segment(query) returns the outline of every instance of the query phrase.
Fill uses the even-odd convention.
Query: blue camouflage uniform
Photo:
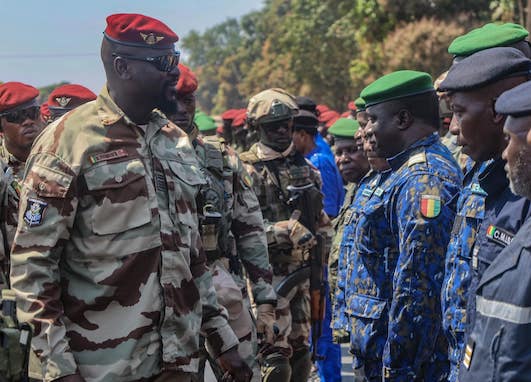
[[[354,369],[362,369],[368,381],[446,381],[448,371],[447,345],[441,329],[440,292],[444,274],[444,259],[449,238],[449,233],[454,217],[455,198],[461,183],[461,171],[447,148],[442,145],[436,133],[420,140],[393,158],[387,158],[392,169],[382,173],[378,187],[361,190],[363,209],[358,212],[357,219],[351,221],[350,236],[345,232],[345,245],[350,253],[346,284],[346,313],[351,317],[351,351],[354,356]]]
[[[531,333],[531,219],[528,218],[509,245],[495,258],[482,276],[477,288],[476,303],[476,317],[474,326],[468,338],[464,360],[460,368],[459,381],[527,382],[531,381],[531,352],[529,348]]]
[[[466,335],[470,321],[473,323],[474,299],[469,301],[469,296],[473,296],[478,282],[487,267],[509,242],[529,214],[529,201],[512,193],[504,171],[504,162],[501,158],[472,165],[470,161],[466,166],[469,170],[465,176],[464,186],[457,203],[457,215],[453,227],[446,257],[446,269],[442,292],[443,325],[449,344],[449,358],[451,368],[449,382],[456,382],[464,351]]]

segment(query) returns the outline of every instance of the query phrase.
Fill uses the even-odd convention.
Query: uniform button
[[[40,182],[42,183],[39,183],[38,187],[40,191],[42,191],[46,190],[46,184],[44,182]]]
[[[117,183],[121,183],[123,181],[123,177],[119,175],[116,175],[118,176],[114,176],[116,177],[114,178]]]

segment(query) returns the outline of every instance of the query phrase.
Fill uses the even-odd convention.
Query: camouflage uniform
[[[447,376],[447,346],[441,329],[440,290],[444,273],[444,257],[449,237],[449,230],[454,218],[452,200],[458,192],[461,181],[459,169],[448,150],[440,143],[438,135],[434,134],[418,141],[400,154],[388,159],[391,169],[382,173],[379,184],[376,188],[368,187],[358,191],[358,195],[367,200],[358,202],[365,205],[350,222],[354,226],[348,230],[354,235],[348,237],[345,231],[345,246],[349,254],[346,297],[346,312],[351,318],[351,351],[354,355],[354,367],[361,370],[369,381],[444,381]]]
[[[254,301],[257,305],[268,304],[276,306],[276,295],[271,284],[273,275],[269,261],[266,236],[260,208],[257,198],[252,189],[251,179],[238,156],[224,141],[214,137],[197,138],[197,128],[189,134],[201,165],[201,169],[207,180],[207,184],[202,188],[199,214],[202,216],[202,238],[208,261],[208,265],[212,268],[214,285],[220,302],[229,312],[229,323],[240,340],[239,353],[253,371],[253,378],[259,380],[260,372],[257,366],[257,345],[256,330],[250,310],[251,306],[242,269],[243,265],[252,287]],[[221,216],[214,221],[209,221],[216,212]]]
[[[237,345],[238,341],[228,324],[224,309],[218,305],[199,236],[195,197],[205,181],[187,135],[157,112],[152,112],[148,125],[135,125],[112,100],[105,87],[96,100],[81,106],[47,127],[35,142],[28,160],[21,195],[19,221],[12,254],[11,283],[17,294],[19,320],[31,322],[35,330],[32,347],[42,360],[45,382],[78,372],[88,381],[134,380],[151,377],[167,370],[183,373],[196,373],[198,369],[199,331],[204,334],[216,356]]]

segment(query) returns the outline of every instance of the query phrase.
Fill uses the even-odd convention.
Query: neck
[[[27,148],[19,147],[11,147],[9,143],[6,140],[6,148],[10,154],[14,156],[18,161],[24,162],[26,161],[30,153],[31,149],[31,147]]]
[[[312,152],[315,149],[316,145],[313,140],[313,138],[312,137],[312,141],[307,144],[304,148],[302,154],[305,156]]]
[[[117,92],[109,88],[109,94],[112,99],[121,110],[134,122],[138,124],[145,124],[149,122],[151,112],[154,108],[150,105],[146,105],[138,102],[138,97],[132,96],[128,94]]]

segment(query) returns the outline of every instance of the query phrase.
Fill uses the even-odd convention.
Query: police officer
[[[200,162],[202,171],[207,179],[207,183],[201,190],[199,201],[199,213],[201,217],[201,232],[208,263],[213,271],[213,282],[219,301],[227,309],[229,316],[229,323],[239,339],[239,353],[253,371],[253,380],[260,380],[260,372],[257,361],[257,345],[256,330],[250,310],[250,303],[243,271],[244,269],[252,287],[253,298],[257,306],[256,327],[264,346],[273,345],[276,298],[272,285],[272,273],[267,250],[267,240],[260,208],[248,174],[236,153],[223,140],[211,135],[200,138],[198,133],[215,131],[216,126],[212,118],[203,113],[195,113],[195,94],[198,84],[196,76],[187,66],[179,64],[180,74],[174,98],[162,110],[168,117],[187,132]]]
[[[475,300],[475,321],[471,332],[468,337],[465,354],[459,376],[460,381],[481,381],[486,380],[498,382],[521,381],[531,381],[531,363],[529,346],[531,335],[531,235],[531,219],[528,217],[505,249],[499,253],[482,275],[476,291]],[[507,162],[506,167],[511,189],[516,195],[531,199],[531,145],[526,140],[531,127],[531,82],[526,82],[500,95],[495,106],[496,112],[507,116],[504,129],[509,138],[509,142],[503,153],[503,157]],[[483,251],[489,252],[492,248],[481,248],[480,257]],[[492,257],[488,253],[483,257]]]
[[[328,241],[330,237],[330,223],[322,210],[312,211],[290,210],[289,200],[295,195],[289,193],[291,187],[305,187],[314,207],[322,204],[319,173],[301,154],[294,150],[291,138],[293,115],[298,110],[294,97],[280,88],[266,90],[252,97],[247,108],[248,123],[259,132],[260,141],[240,156],[253,180],[254,189],[259,200],[266,227],[270,259],[274,271],[273,284],[278,285],[292,272],[296,270],[308,260],[308,250],[316,243],[312,233],[323,231]],[[263,367],[263,379],[268,380],[290,380],[290,374],[293,381],[307,381],[311,366],[309,350],[310,310],[309,281],[307,280],[294,288],[285,296],[278,296],[277,319],[280,331],[274,346],[267,352]],[[310,212],[317,217],[313,223],[309,217],[307,224],[314,227],[306,227],[300,222],[308,217]],[[287,362],[289,356],[291,367]]]
[[[504,173],[505,161],[500,157],[507,143],[503,131],[504,117],[493,110],[493,102],[505,91],[527,80],[531,67],[531,61],[515,48],[491,48],[474,54],[453,65],[444,81],[440,85],[441,90],[448,92],[457,124],[452,129],[452,133],[458,136],[458,143],[470,158],[461,193],[457,205],[457,217],[453,227],[446,260],[446,270],[442,293],[443,311],[443,324],[449,343],[449,357],[452,367],[449,381],[456,381],[465,345],[465,333],[469,322],[473,321],[475,288],[485,270],[499,253],[506,247],[530,213],[529,201],[512,193]]]
[[[449,237],[449,230],[454,218],[452,199],[458,192],[461,179],[459,170],[449,151],[441,144],[437,132],[439,122],[438,103],[430,74],[405,70],[391,73],[378,79],[363,90],[361,96],[366,102],[368,122],[365,133],[370,147],[368,155],[387,159],[390,169],[381,173],[366,187],[358,190],[356,197],[363,206],[348,223],[354,226],[349,237],[344,236],[344,247],[351,252],[346,288],[346,311],[351,317],[351,351],[354,356],[355,375],[358,380],[379,381],[445,381],[448,369],[445,338],[441,330],[440,291],[444,266],[444,256]]]
[[[252,372],[237,353],[238,340],[228,325],[225,310],[218,304],[199,235],[195,198],[204,179],[187,135],[156,110],[176,85],[178,78],[178,55],[173,48],[178,36],[159,20],[139,14],[116,14],[108,17],[101,48],[101,56],[107,79],[106,85],[96,100],[85,104],[48,126],[35,142],[27,161],[20,201],[20,217],[12,253],[11,284],[17,295],[18,317],[35,328],[31,346],[41,360],[45,380],[72,381],[120,380],[189,381],[198,370],[199,331],[206,336],[214,354],[224,369],[236,380],[249,381]]]

